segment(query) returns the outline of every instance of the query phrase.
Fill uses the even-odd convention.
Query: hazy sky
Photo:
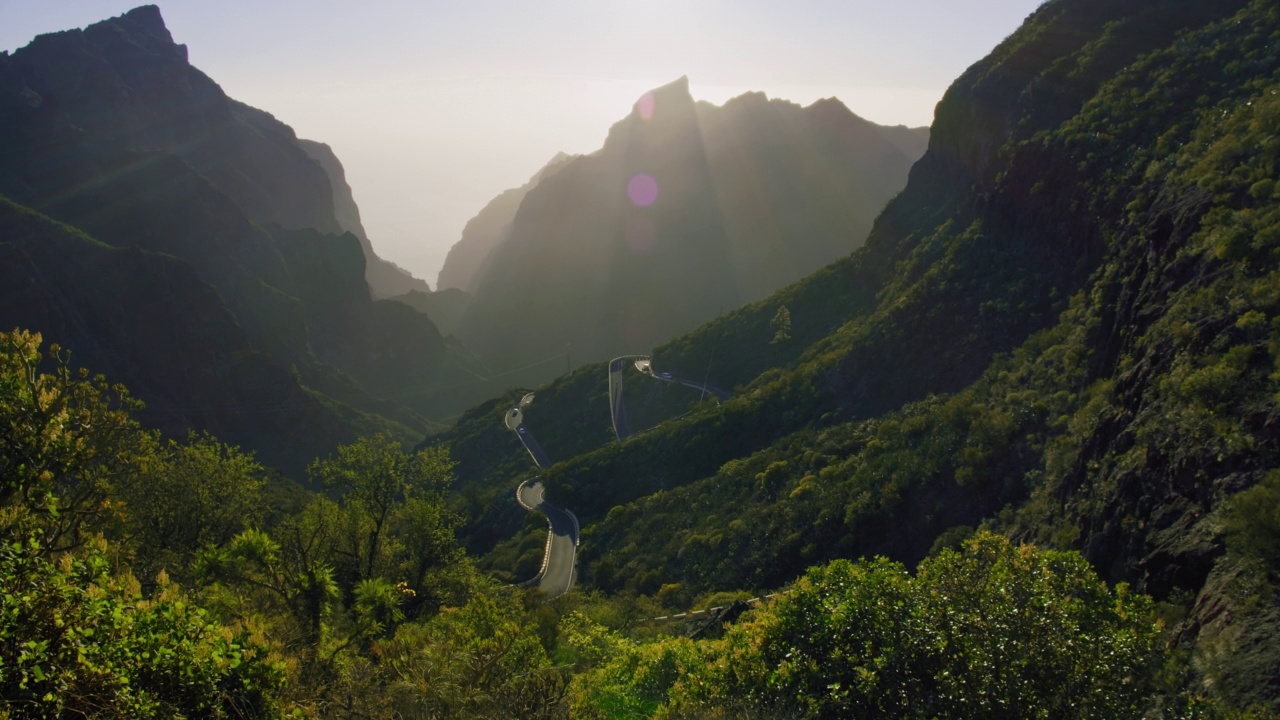
[[[329,143],[343,163],[375,250],[435,285],[436,273],[467,220],[503,189],[521,185],[558,151],[589,152],[600,147],[610,125],[625,116],[643,91],[687,74],[694,97],[718,103],[750,89],[803,103],[836,95],[858,115],[883,124],[929,125],[936,102],[953,79],[1013,31],[1042,0],[587,0],[522,2],[417,0],[166,0],[158,3],[175,42],[187,44],[191,61],[237,99],[270,112],[304,137]],[[141,3],[128,0],[0,0],[0,49],[16,50],[37,34],[83,26],[124,12]]]

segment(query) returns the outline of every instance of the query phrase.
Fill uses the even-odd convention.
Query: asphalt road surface
[[[525,505],[543,512],[550,524],[550,541],[545,560],[546,569],[538,583],[538,587],[548,595],[554,597],[564,594],[572,587],[575,573],[577,537],[577,525],[570,513],[545,501],[545,489],[540,482],[521,486],[521,502]]]
[[[528,451],[535,463],[540,468],[548,468],[552,464],[541,447],[536,440],[524,425],[521,423],[514,427],[518,437]]]

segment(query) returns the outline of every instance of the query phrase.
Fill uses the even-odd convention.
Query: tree
[[[245,718],[275,717],[274,700],[283,685],[283,664],[268,657],[268,649],[242,629],[236,630],[219,625],[163,576],[155,594],[144,598],[130,577],[112,577],[105,543],[90,543],[79,556],[66,555],[57,563],[48,561],[37,539],[0,542],[0,707],[0,716],[29,718],[93,717],[98,718]]]
[[[90,378],[86,369],[73,370],[69,354],[51,344],[47,361],[40,352],[42,338],[40,334],[16,330],[0,334],[0,507],[11,508],[0,521],[6,530],[23,535],[22,525],[38,524],[42,548],[51,553],[80,546],[86,538],[86,531],[99,525],[112,508],[108,497],[116,483],[135,472],[141,458],[151,450],[150,436],[129,415],[140,406],[121,385],[109,386],[101,376]],[[49,372],[40,372],[42,362],[51,365]]]
[[[835,562],[814,569],[751,620],[732,627],[721,640],[691,644],[683,638],[622,650],[612,659],[574,681],[576,699],[607,717],[618,698],[648,699],[628,712],[672,717],[1031,718],[1142,718],[1159,670],[1161,629],[1150,620],[1151,601],[1120,586],[1108,590],[1080,555],[1014,545],[1004,538],[983,532],[964,544],[963,553],[947,550],[923,562],[913,578],[902,565],[883,559]]]
[[[790,340],[791,322],[791,315],[789,310],[786,305],[780,305],[770,323],[771,328],[776,332],[770,344],[779,344]]]
[[[464,584],[471,569],[463,549],[458,542],[454,531],[460,520],[446,508],[442,498],[433,493],[411,496],[398,510],[391,524],[391,539],[389,556],[395,581],[406,587],[404,600],[405,612],[411,619],[443,603],[450,595],[450,589],[461,579]]]
[[[380,691],[356,699],[362,716],[479,718],[563,718],[564,675],[561,669],[552,667],[533,623],[528,622],[517,594],[510,589],[483,587],[463,606],[450,609],[426,621],[402,625],[391,639],[378,642],[382,662],[355,666],[352,673],[362,678],[375,677]]]
[[[265,471],[252,456],[207,434],[190,433],[185,444],[170,441],[157,445],[153,453],[143,459],[139,471],[120,480],[118,494],[124,502],[125,532],[135,551],[135,569],[142,577],[150,577],[163,566],[172,575],[179,574],[190,565],[197,550],[205,546],[225,543],[239,532],[258,524],[262,516],[262,493]]]
[[[451,483],[453,463],[444,447],[436,446],[410,453],[404,452],[396,441],[384,434],[371,437],[363,437],[351,444],[339,447],[336,457],[315,461],[308,470],[312,478],[338,491],[345,509],[352,514],[348,539],[355,564],[353,582],[374,577],[385,567],[386,534],[395,513],[411,500],[416,516],[425,515],[420,503],[442,503],[441,491]]]

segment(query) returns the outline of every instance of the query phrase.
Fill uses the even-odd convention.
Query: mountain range
[[[664,105],[651,122],[634,116],[620,124],[603,150],[591,157],[557,156],[524,187],[500,195],[469,224],[441,276],[466,287],[436,291],[375,254],[339,161],[327,144],[305,140],[268,113],[233,100],[187,60],[186,47],[175,43],[154,5],[85,28],[44,35],[0,59],[0,191],[27,225],[6,238],[24,261],[7,269],[17,278],[60,277],[62,284],[98,288],[97,306],[118,309],[95,317],[87,296],[23,281],[11,285],[0,323],[43,329],[49,340],[77,350],[79,363],[124,379],[149,406],[147,420],[173,434],[191,429],[212,430],[296,475],[315,452],[357,432],[383,427],[408,439],[508,386],[554,375],[565,343],[575,343],[586,360],[620,344],[649,346],[728,306],[849,251],[861,229],[840,230],[845,204],[866,221],[901,183],[923,131],[877,129],[830,101],[807,110],[753,96],[696,110],[683,82],[650,94]],[[239,338],[196,363],[172,361],[169,373],[137,371],[175,350],[158,346],[193,329],[156,324],[141,330],[141,297],[108,301],[113,290],[84,262],[80,277],[53,247],[75,253],[73,237],[167,256],[186,265],[211,292],[193,287],[170,290],[201,295],[182,303],[196,317],[218,317]],[[631,161],[653,168],[668,187],[653,212],[661,230],[650,251],[614,256],[608,278],[579,262],[614,242],[621,217],[604,217],[560,178],[565,171],[592,185],[618,164],[620,142],[634,134]],[[792,187],[815,151],[808,126],[838,128],[815,137],[871,164],[814,179],[853,199],[807,207],[794,190],[734,189],[681,158],[702,156],[699,124],[723,122],[710,155],[720,172],[742,173],[742,167],[725,167],[727,154],[761,164],[764,182],[775,188]],[[727,203],[773,203],[795,233],[703,232],[723,224],[712,183],[720,182]],[[241,394],[220,390],[230,371],[223,355],[270,368],[288,401],[251,402],[263,380]],[[610,225],[607,233],[567,233],[555,248],[545,243],[562,228],[537,225],[549,209],[567,222]],[[564,334],[566,323],[581,323],[587,305],[594,325],[631,329],[625,337]],[[298,422],[288,413],[302,405],[329,430],[307,432],[307,443],[289,439]],[[80,232],[35,250],[43,221],[52,235],[58,222]],[[678,208],[667,199],[681,184],[687,183],[688,202]],[[537,255],[526,277],[512,252]],[[745,267],[753,263],[778,277],[751,279]],[[666,287],[645,301],[636,283]],[[566,302],[584,304],[569,312],[543,311]],[[559,357],[528,369],[550,347]]]
[[[719,106],[692,100],[686,77],[643,95],[626,118],[613,126],[599,151],[580,157],[557,156],[525,186],[502,194],[472,220],[441,271],[441,284],[457,286],[472,295],[455,331],[459,339],[499,371],[518,369],[510,381],[535,384],[554,375],[565,352],[580,363],[641,351],[745,302],[753,301],[856,249],[879,210],[905,183],[910,166],[924,151],[928,130],[878,126],[855,115],[835,98],[804,107],[751,92]]]

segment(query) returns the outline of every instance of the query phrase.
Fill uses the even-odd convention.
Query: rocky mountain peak
[[[653,119],[679,108],[692,107],[693,99],[689,89],[688,76],[682,76],[667,84],[644,93],[633,105],[633,115],[645,120]]]
[[[144,5],[133,9],[118,17],[89,26],[93,28],[114,25],[139,38],[150,38],[169,44],[173,44],[173,39],[166,26],[158,6],[154,5]]]
[[[686,130],[696,127],[696,104],[690,92],[687,76],[682,76],[676,80],[648,91],[641,95],[633,104],[631,113],[610,128],[603,149],[607,153],[613,150],[625,150],[639,136],[651,136],[655,133],[667,133],[682,127]]]
[[[102,21],[86,27],[83,32],[84,38],[92,45],[110,54],[113,58],[144,55],[153,61],[159,59],[186,65],[188,61],[186,45],[176,44],[164,21],[159,8],[153,4],[135,8],[120,16]]]
[[[846,119],[851,118],[855,118],[860,121],[867,122],[851,110],[840,100],[834,96],[832,97],[818,99],[805,108],[808,113],[821,116],[837,117]]]

